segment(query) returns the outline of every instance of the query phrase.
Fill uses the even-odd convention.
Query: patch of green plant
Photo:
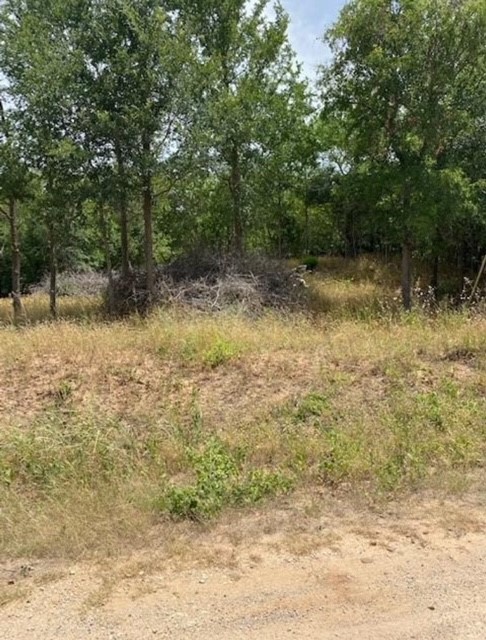
[[[271,472],[264,470],[251,470],[246,472],[244,468],[244,456],[242,452],[231,452],[227,446],[215,437],[201,450],[189,450],[188,455],[191,469],[195,479],[193,483],[182,487],[170,487],[161,505],[173,516],[198,520],[207,520],[219,514],[225,507],[246,504],[254,504],[269,496],[288,491],[292,485],[291,481],[279,472]]]
[[[233,497],[235,504],[256,504],[264,499],[275,495],[288,493],[293,488],[294,484],[293,480],[281,472],[273,472],[262,469],[257,469],[250,472],[241,484],[235,486]]]
[[[160,444],[154,441],[154,433],[147,433],[141,439],[127,426],[112,418],[52,410],[37,418],[28,428],[12,428],[0,436],[0,482],[5,486],[22,486],[47,491],[57,486],[75,482],[77,486],[88,486],[125,477],[143,461],[148,462]]]
[[[441,470],[472,467],[483,462],[485,453],[480,416],[484,411],[473,396],[459,395],[455,384],[442,381],[436,390],[418,393],[397,393],[391,400],[391,415],[388,422],[389,434],[383,441],[382,449],[377,451],[374,473],[382,490],[393,491],[405,485],[412,487],[420,486],[425,478]],[[382,415],[384,426],[388,421]]]
[[[444,431],[446,427],[446,419],[444,415],[444,405],[445,403],[436,392],[429,392],[425,393],[417,394],[416,404],[417,403],[416,409],[419,415],[423,420],[424,424],[427,424],[440,431]]]
[[[305,257],[301,260],[301,264],[306,266],[307,270],[310,271],[314,271],[318,268],[319,264],[319,259],[315,256],[310,255]]]
[[[310,419],[317,419],[322,417],[325,413],[329,411],[329,401],[327,397],[319,393],[310,393],[302,398],[298,403],[293,414],[294,419],[300,422],[304,422]]]
[[[61,404],[67,402],[72,396],[74,389],[72,383],[68,380],[62,380],[59,385],[56,391],[56,401]]]
[[[360,438],[348,434],[335,429],[331,429],[324,434],[326,441],[326,450],[320,462],[319,468],[321,477],[324,482],[332,485],[339,484],[345,481],[356,479],[366,467],[368,463]]]
[[[238,356],[240,351],[237,345],[227,340],[220,338],[208,349],[202,354],[202,360],[205,365],[211,368],[216,368]]]

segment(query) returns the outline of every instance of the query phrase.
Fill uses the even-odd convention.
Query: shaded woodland
[[[428,283],[437,295],[460,292],[464,278],[476,275],[486,250],[486,4],[480,0],[353,0],[345,6],[336,24],[324,34],[332,56],[322,64],[315,84],[305,78],[288,38],[289,18],[278,4],[238,0],[3,0],[0,4],[0,295],[12,297],[16,318],[22,316],[22,296],[48,273],[52,316],[56,315],[59,272],[87,270],[102,271],[121,288],[134,277],[142,279],[148,305],[156,297],[158,266],[190,256],[195,265],[206,255],[244,260],[249,254],[276,258],[377,253],[391,260],[401,255],[402,305],[410,309],[417,264],[427,275]]]

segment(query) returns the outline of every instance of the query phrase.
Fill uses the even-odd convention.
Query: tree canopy
[[[457,262],[463,275],[477,264],[486,250],[486,5],[480,0],[351,0],[325,36],[333,56],[321,69],[317,86],[305,79],[288,37],[289,17],[277,2],[242,0],[3,0],[0,4],[1,117],[0,128],[0,295],[12,294],[17,315],[21,314],[20,294],[49,271],[52,313],[56,311],[57,270],[87,268],[114,270],[127,278],[133,269],[143,269],[149,294],[154,290],[156,263],[199,250],[241,255],[250,250],[280,257],[330,253],[356,254],[365,250],[402,254],[402,294],[405,307],[411,307],[414,256],[433,265],[432,285],[437,288],[439,264]]]

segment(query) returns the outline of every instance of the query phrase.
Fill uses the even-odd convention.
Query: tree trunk
[[[402,271],[401,278],[402,300],[403,306],[406,311],[412,310],[412,248],[411,235],[409,225],[411,210],[411,186],[410,181],[406,179],[403,186],[403,199],[402,203],[403,209],[402,213],[404,218],[404,239],[402,245]]]
[[[457,267],[459,275],[459,292],[463,293],[466,287],[466,283],[467,269],[466,265],[467,257],[467,244],[465,240],[460,243],[457,262]]]
[[[232,201],[233,225],[233,237],[232,241],[233,249],[236,255],[242,256],[244,252],[244,233],[242,217],[242,194],[241,171],[238,145],[234,142],[231,151],[231,160],[230,189]]]
[[[412,248],[409,240],[405,240],[402,245],[402,279],[401,283],[402,291],[402,298],[403,306],[406,311],[410,311],[412,307]]]
[[[14,197],[9,200],[9,216],[11,243],[12,277],[12,295],[14,322],[16,324],[22,321],[24,317],[24,311],[21,298],[21,259],[20,242],[18,226],[18,220],[17,203]]]
[[[351,206],[347,207],[345,204],[344,215],[344,253],[346,259],[352,258],[356,258],[357,254],[355,244],[354,221],[354,212]]]
[[[152,176],[151,171],[148,165],[150,160],[151,144],[148,137],[144,137],[143,144],[143,149],[145,160],[147,164],[142,180],[143,200],[144,230],[144,248],[146,276],[146,284],[149,306],[153,303],[155,292],[155,273],[153,251],[153,207]]]
[[[126,184],[126,172],[124,160],[119,141],[115,141],[115,151],[119,183],[118,187],[119,195],[118,203],[120,219],[121,247],[121,275],[125,280],[129,277],[130,267],[129,244],[128,215],[128,208]]]
[[[435,256],[433,260],[432,271],[431,286],[434,292],[434,294],[437,298],[438,286],[439,288],[439,266],[440,262],[438,256]]]
[[[57,303],[57,260],[56,241],[53,223],[49,222],[48,226],[49,240],[49,262],[50,284],[49,290],[50,304],[50,311],[52,319],[57,319],[58,314]]]
[[[310,224],[309,205],[306,201],[305,204],[305,212],[304,210],[305,216],[305,255],[310,255]]]
[[[108,290],[107,294],[108,298],[108,311],[110,315],[114,315],[115,304],[114,297],[113,274],[111,254],[111,250],[108,225],[105,213],[105,209],[102,204],[100,207],[100,224],[105,257],[106,271],[108,282]]]

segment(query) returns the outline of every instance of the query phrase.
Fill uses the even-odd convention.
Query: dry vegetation
[[[9,325],[7,300],[1,303],[0,378],[0,552],[9,555],[70,555],[115,552],[126,545],[145,545],[153,523],[181,518],[204,521],[228,507],[236,508],[305,486],[357,489],[372,500],[427,486],[464,490],[468,473],[484,465],[486,449],[486,318],[480,314],[452,312],[429,316],[419,312],[403,316],[394,307],[394,279],[378,265],[364,261],[352,267],[327,261],[310,279],[313,314],[269,312],[253,320],[235,310],[213,315],[182,308],[160,311],[145,319],[135,318],[115,323],[103,322],[99,301],[62,298],[60,323],[47,323],[47,301],[39,295],[25,301],[29,325],[19,329]]]

